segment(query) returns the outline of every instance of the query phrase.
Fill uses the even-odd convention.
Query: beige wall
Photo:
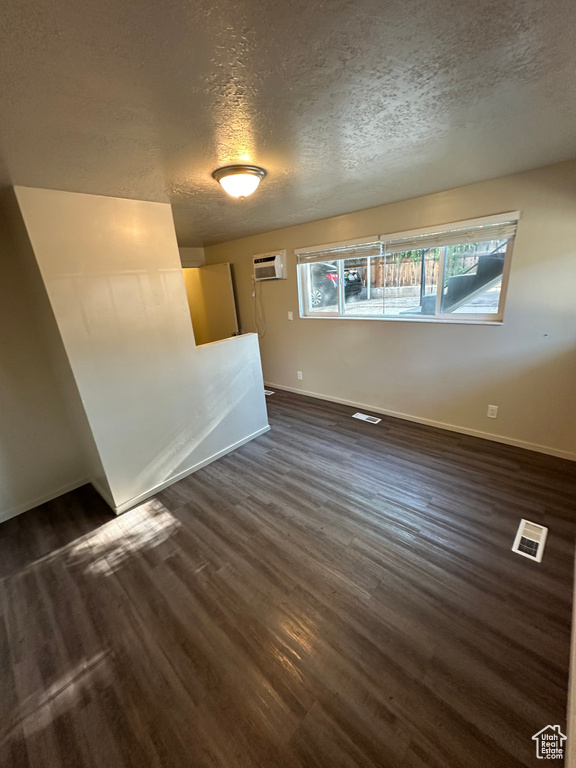
[[[182,270],[196,344],[201,345],[225,339],[237,334],[238,330],[235,300],[229,263],[224,263],[196,268],[186,268]]]
[[[87,472],[82,453],[78,450],[76,432],[72,427],[54,370],[46,350],[46,337],[38,322],[33,282],[24,265],[21,251],[15,247],[13,238],[8,236],[5,220],[0,218],[0,521],[31,508],[87,481]]]
[[[268,331],[260,343],[266,383],[362,405],[370,408],[576,459],[576,160],[517,175],[251,237],[206,248],[207,264],[230,260],[234,266],[238,295],[241,328],[254,331],[251,257],[256,254],[286,247],[289,279],[261,284]],[[294,248],[453,222],[520,209],[521,213],[510,278],[504,325],[496,326],[357,320],[299,319]],[[493,420],[486,417],[487,404],[499,405],[499,419]],[[302,382],[296,379],[296,370],[304,372]],[[286,319],[289,311],[294,312],[294,321]]]

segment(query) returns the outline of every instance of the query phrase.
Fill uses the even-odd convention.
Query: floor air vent
[[[268,396],[273,395],[274,393],[274,391],[265,389],[264,392],[265,395]]]
[[[524,519],[522,519],[512,548],[512,551],[536,561],[541,562],[548,531],[547,528]]]
[[[380,423],[381,419],[370,415],[364,414],[360,412],[356,412],[358,413],[353,414],[353,418],[369,422],[375,424]]]

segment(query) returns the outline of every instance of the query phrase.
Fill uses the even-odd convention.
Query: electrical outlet
[[[301,371],[297,371],[297,379],[302,380],[303,378],[302,372]]]
[[[487,413],[487,417],[492,418],[497,418],[498,416],[498,406],[494,405],[488,405]]]
[[[292,311],[288,311],[288,320],[291,321],[293,320],[293,313]]]

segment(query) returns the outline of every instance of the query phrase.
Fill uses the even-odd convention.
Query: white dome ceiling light
[[[224,190],[231,196],[242,199],[252,194],[257,188],[260,182],[266,175],[265,169],[252,165],[231,165],[219,168],[212,172],[212,176],[216,181],[220,183]]]

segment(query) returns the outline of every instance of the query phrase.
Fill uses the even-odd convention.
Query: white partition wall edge
[[[111,493],[93,483],[116,512],[122,512],[162,488],[269,429],[267,417],[257,336],[251,334],[200,347],[195,345],[170,205],[22,187],[15,187],[17,200],[89,423]]]

